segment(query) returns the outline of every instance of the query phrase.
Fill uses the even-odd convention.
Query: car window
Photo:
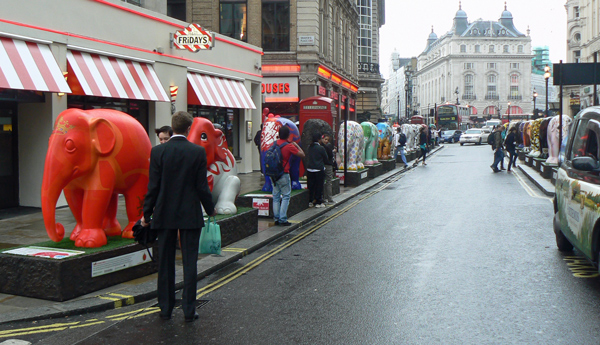
[[[481,130],[475,129],[469,129],[471,130],[467,130],[466,133],[467,134],[481,134]]]
[[[576,157],[582,156],[586,153],[587,131],[587,124],[589,121],[589,119],[583,119],[578,123],[570,153],[569,157],[569,161]]]
[[[593,130],[589,129],[588,131],[587,140],[585,147],[585,155],[593,158],[598,161],[598,139],[596,134]]]

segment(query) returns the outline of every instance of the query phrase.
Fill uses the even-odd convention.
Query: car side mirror
[[[573,158],[572,163],[573,168],[577,170],[584,171],[594,171],[599,169],[600,167],[600,162],[598,162],[595,158],[586,156],[580,156],[582,157],[577,157]]]

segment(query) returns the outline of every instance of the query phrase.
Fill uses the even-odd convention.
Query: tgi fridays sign
[[[214,46],[214,34],[203,29],[200,25],[192,23],[189,27],[183,29],[176,32],[173,36],[173,45],[178,49],[186,49],[192,52],[197,52],[200,50],[211,50]]]

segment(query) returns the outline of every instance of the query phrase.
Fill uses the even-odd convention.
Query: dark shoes
[[[171,313],[166,313],[160,312],[159,315],[160,319],[165,320],[170,320],[171,318]]]
[[[280,222],[279,225],[285,226],[289,226],[293,224],[287,221],[285,222]]]
[[[190,317],[186,316],[185,318],[185,322],[192,322],[199,318],[199,315],[196,311],[193,316]]]
[[[280,224],[280,222],[279,221],[275,221],[274,223],[276,226]]]

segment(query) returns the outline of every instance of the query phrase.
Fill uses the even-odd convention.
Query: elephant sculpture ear
[[[95,118],[90,121],[90,129],[91,139],[94,147],[96,151],[103,155],[110,153],[114,148],[116,140],[115,135],[114,128],[111,123],[104,119],[99,118]]]

